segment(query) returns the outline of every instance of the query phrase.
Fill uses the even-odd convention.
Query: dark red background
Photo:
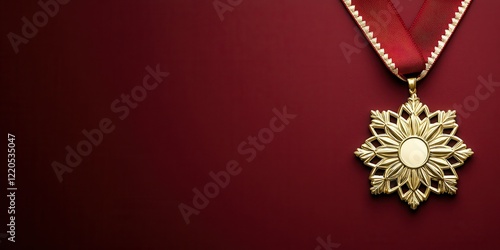
[[[341,43],[355,44],[355,23],[339,0],[244,1],[220,20],[210,0],[73,1],[61,7],[58,14],[15,54],[6,36],[10,32],[20,33],[22,16],[30,17],[40,9],[34,0],[0,2],[0,32],[1,134],[15,133],[17,137],[17,236],[15,245],[1,238],[0,248],[35,249],[315,249],[319,237],[341,244],[340,249],[470,249],[496,249],[500,227],[498,184],[499,92],[494,92],[466,119],[462,119],[458,134],[476,153],[460,170],[457,196],[434,195],[414,213],[396,195],[372,196],[369,191],[368,169],[352,154],[369,135],[370,109],[395,110],[406,100],[408,90],[384,66],[370,47],[362,48],[347,61],[339,47]],[[479,75],[500,81],[498,1],[475,1],[432,71],[419,86],[419,97],[433,110],[446,110],[474,95]],[[117,127],[73,172],[64,176],[64,183],[59,183],[50,164],[54,161],[64,161],[66,145],[75,146],[83,137],[80,130],[97,128],[100,118],[111,117]],[[209,172],[223,170],[227,161],[237,159],[244,170],[198,215],[191,216],[191,224],[186,225],[178,209],[180,203],[192,204],[193,188],[201,188],[210,181]],[[111,102],[141,82],[147,65],[157,65],[171,74],[122,122],[108,108]],[[297,116],[250,164],[237,151],[238,144],[268,125],[274,110],[284,107]],[[0,180],[2,201],[0,224],[7,224],[6,169],[3,165]],[[407,21],[414,17],[422,1],[401,0],[402,14]],[[7,140],[0,146],[5,153]]]

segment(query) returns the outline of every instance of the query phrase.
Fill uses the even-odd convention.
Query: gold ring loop
[[[408,78],[408,82],[410,95],[412,95],[416,94],[417,89],[416,91],[417,79],[415,78]]]

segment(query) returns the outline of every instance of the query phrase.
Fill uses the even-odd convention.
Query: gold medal
[[[417,18],[411,28],[406,28],[393,5],[389,1],[379,0],[364,1],[360,0],[343,0],[344,4],[388,69],[400,79],[408,83],[410,95],[407,102],[400,107],[397,113],[393,111],[371,111],[372,122],[369,126],[372,136],[354,152],[372,170],[369,176],[371,194],[392,193],[397,192],[400,198],[409,204],[412,209],[416,209],[423,201],[427,200],[431,192],[438,194],[456,194],[458,176],[456,171],[473,152],[456,134],[458,128],[455,111],[430,111],[428,107],[422,103],[416,93],[416,83],[426,76],[449,40],[471,1],[467,0],[432,1],[428,4],[424,4]]]
[[[372,122],[369,127],[373,136],[367,139],[361,147],[355,153],[366,165],[372,168],[369,178],[372,186],[370,190],[372,194],[391,193],[397,192],[402,200],[408,203],[412,209],[416,209],[421,202],[427,200],[431,191],[437,194],[447,193],[456,194],[458,176],[455,169],[463,164],[473,153],[456,134],[458,126],[455,120],[456,115],[455,111],[437,111],[431,112],[427,106],[419,101],[415,89],[410,89],[410,96],[407,102],[400,107],[398,112],[390,111],[371,111]],[[410,83],[414,83],[416,79],[409,79]]]

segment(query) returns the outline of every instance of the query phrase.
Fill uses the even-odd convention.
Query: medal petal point
[[[389,180],[391,180],[395,179],[399,176],[400,176],[402,171],[406,169],[405,168],[402,164],[398,162],[399,163],[394,164],[392,167],[388,168],[385,172],[385,178]]]
[[[451,156],[452,155],[454,151],[451,147],[444,145],[439,145],[437,146],[431,147],[429,151],[430,151],[431,157],[447,158]]]
[[[417,170],[418,174],[420,179],[422,183],[428,187],[431,186],[431,179],[430,175],[426,172],[425,168],[420,168],[418,169]]]
[[[442,187],[443,189],[442,191],[449,194],[456,194],[457,189],[456,185],[457,183],[456,179],[452,178],[446,178],[445,176]]]
[[[438,157],[432,157],[428,160],[433,163],[435,164],[429,164],[429,166],[437,166],[436,170],[437,169],[438,169],[450,167],[450,166],[449,162],[445,159]]]
[[[388,136],[386,135],[380,135],[379,134],[378,139],[385,147],[378,147],[376,153],[381,155],[385,154],[389,155],[390,154],[397,153],[398,151],[397,146],[400,144]]]
[[[449,136],[447,135],[439,135],[438,137],[434,138],[435,139],[429,141],[428,143],[430,147],[431,148],[437,146],[445,145],[449,139]]]

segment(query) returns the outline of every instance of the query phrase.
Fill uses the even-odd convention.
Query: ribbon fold
[[[386,65],[396,76],[405,81],[410,76],[420,80],[427,74],[437,59],[453,33],[472,0],[425,0],[417,16],[411,26],[407,28],[390,0],[343,0],[345,5],[365,35]]]

